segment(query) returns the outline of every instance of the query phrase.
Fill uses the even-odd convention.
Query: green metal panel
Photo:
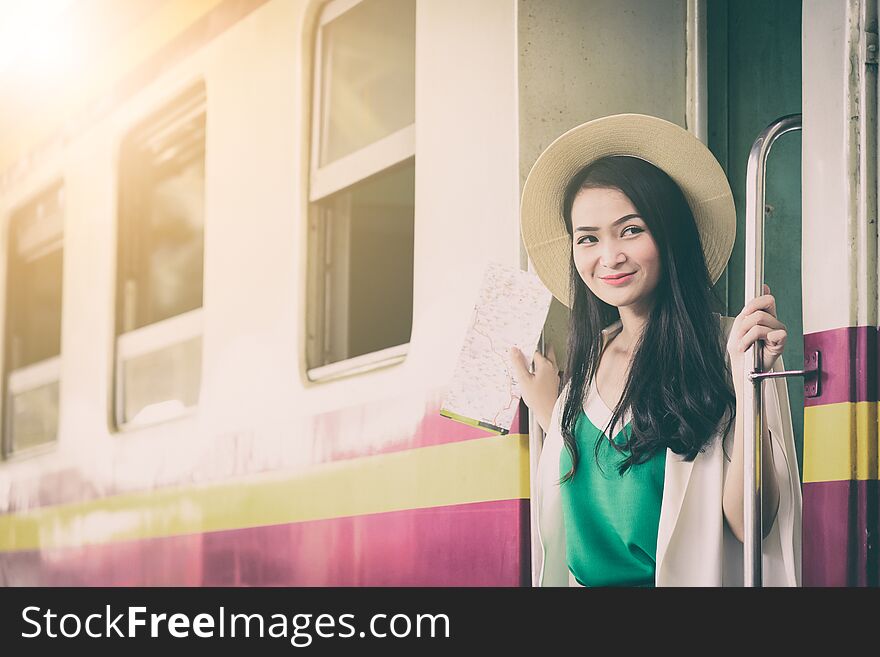
[[[709,0],[707,9],[709,145],[725,168],[731,184],[737,209],[737,237],[727,274],[715,289],[726,302],[728,315],[739,314],[744,304],[744,245],[746,169],[750,148],[759,133],[781,116],[801,112],[801,0],[780,0],[770,3],[759,0]],[[770,153],[767,168],[765,240],[765,279],[777,300],[778,316],[786,325],[789,337],[783,356],[787,369],[803,368],[801,256],[801,132],[794,132],[781,137]],[[802,473],[803,435],[803,380],[791,377],[788,382],[799,467]]]

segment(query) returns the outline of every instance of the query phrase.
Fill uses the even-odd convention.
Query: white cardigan
[[[723,486],[729,463],[720,448],[720,431],[709,447],[689,463],[667,448],[664,485],[658,533],[655,579],[656,586],[743,586],[743,545],[727,527],[722,510]],[[765,420],[771,433],[775,474],[780,497],[779,508],[770,533],[763,541],[762,577],[764,586],[801,586],[801,537],[802,498],[785,378],[764,380]],[[537,586],[579,586],[568,570],[559,481],[560,454],[564,446],[560,428],[561,409],[569,388],[567,383],[553,409],[550,426],[540,455],[536,478],[537,527],[543,552],[538,555]],[[725,345],[734,318],[720,316]],[[727,453],[731,455],[734,429],[733,425],[723,441]],[[785,369],[780,355],[772,370],[780,371]]]

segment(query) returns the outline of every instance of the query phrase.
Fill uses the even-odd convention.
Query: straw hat
[[[638,157],[659,167],[680,187],[695,217],[711,282],[716,283],[729,259],[735,239],[736,217],[731,189],[723,170],[708,148],[692,135],[677,125],[655,117],[636,114],[620,114],[597,119],[580,125],[563,134],[547,147],[534,164],[524,185],[521,206],[521,230],[523,241],[540,279],[558,300],[569,307],[569,269],[571,261],[571,240],[563,219],[563,197],[566,185],[581,168],[601,157],[619,155]]]

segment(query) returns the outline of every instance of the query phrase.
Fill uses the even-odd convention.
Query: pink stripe
[[[0,584],[47,586],[518,586],[529,584],[529,500],[504,500],[271,526],[53,550],[0,553]]]
[[[804,336],[804,351],[820,350],[821,354],[821,363],[820,396],[812,398],[805,397],[804,404],[810,406],[844,402],[878,401],[878,372],[880,365],[878,358],[878,328],[870,326],[846,327],[808,334]]]
[[[876,480],[852,480],[848,481],[808,482],[803,485],[803,586],[879,586],[880,556],[877,543],[880,526],[880,483]]]

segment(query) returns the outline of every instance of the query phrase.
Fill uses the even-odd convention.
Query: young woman
[[[571,309],[565,387],[560,395],[555,355],[534,354],[535,373],[529,373],[524,355],[516,350],[510,354],[524,400],[547,434],[539,465],[536,502],[543,550],[540,584],[601,586],[732,585],[742,584],[743,491],[742,393],[745,350],[763,340],[763,369],[779,369],[787,334],[768,288],[733,319],[712,312],[712,286],[724,269],[735,237],[735,214],[729,187],[719,164],[702,144],[678,126],[649,116],[621,115],[584,124],[556,140],[536,162],[523,192],[523,236],[536,270],[550,290]],[[766,383],[762,468],[765,585],[798,585],[800,580],[800,490],[785,384],[780,380]]]

